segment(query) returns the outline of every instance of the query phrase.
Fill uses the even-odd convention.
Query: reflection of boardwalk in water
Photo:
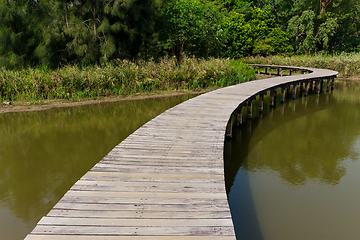
[[[307,69],[313,73],[260,80],[220,89],[189,100],[163,113],[140,128],[116,147],[77,182],[40,222],[26,239],[71,239],[75,238],[88,239],[140,239],[181,239],[187,236],[199,236],[195,239],[234,239],[234,231],[226,195],[224,179],[223,154],[225,131],[231,114],[236,113],[235,109],[252,100],[254,96],[276,88],[312,79],[331,78],[337,74],[335,71]]]

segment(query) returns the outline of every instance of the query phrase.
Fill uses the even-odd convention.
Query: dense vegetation
[[[292,54],[307,54],[321,51],[325,53],[360,51],[360,1],[356,0],[227,0],[85,0],[81,1],[67,0],[0,0],[0,66],[9,69],[19,69],[38,65],[53,69],[70,64],[91,65],[110,62],[115,59],[142,60],[157,59],[167,56],[176,56],[180,62],[185,55],[203,58],[212,57],[223,57],[238,58],[251,55],[260,55],[265,56],[277,54],[285,55]]]
[[[101,66],[90,66],[82,67],[69,65],[55,70],[51,70],[38,68],[28,68],[20,70],[4,70],[0,71],[0,101],[9,99],[14,100],[21,100],[33,102],[46,99],[64,99],[77,100],[89,98],[91,99],[103,96],[120,95],[128,95],[146,92],[189,90],[195,91],[226,86],[254,79],[255,74],[253,69],[242,62],[226,59],[218,59],[210,58],[208,60],[184,57],[180,66],[175,58],[162,59],[157,62],[151,61],[143,61],[133,62],[126,60],[117,60]]]

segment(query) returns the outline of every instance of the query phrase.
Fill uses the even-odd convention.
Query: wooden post
[[[284,103],[285,101],[285,87],[282,87],[281,90],[281,103]]]
[[[252,118],[252,99],[249,99],[247,103],[247,118],[250,119]]]
[[[310,83],[309,85],[309,81],[306,81],[305,86],[304,96],[306,97],[308,95],[309,87]]]
[[[268,70],[267,67],[265,67],[265,73],[266,75]]]
[[[237,127],[241,126],[242,122],[242,106],[240,105],[237,109],[236,113]]]
[[[316,81],[312,80],[311,81],[311,92],[313,93],[315,91],[315,87],[316,83],[315,85]]]
[[[300,96],[303,92],[303,82],[298,83],[300,84],[300,90],[299,88],[300,94]]]
[[[296,92],[297,84],[294,84],[293,87],[293,91],[292,98],[295,99],[296,99]]]
[[[262,113],[263,111],[263,107],[264,99],[263,94],[260,94],[259,97],[259,113]]]
[[[290,77],[292,75],[292,71],[294,70],[290,69]]]
[[[318,80],[316,80],[316,94],[319,94],[320,92],[320,81]]]
[[[226,138],[232,138],[232,116],[233,116],[232,114],[227,124],[226,131],[226,135],[225,133]]]
[[[257,67],[258,71],[258,74],[260,74],[260,67]]]
[[[332,77],[331,84],[331,91],[333,91],[334,87],[334,77]]]
[[[272,73],[272,69],[270,68],[269,68],[269,73],[270,77]]]
[[[270,103],[269,103],[271,108],[274,107],[274,91],[272,90],[270,90]]]
[[[278,67],[277,72],[278,77],[280,74],[280,69]]]
[[[328,78],[327,81],[326,92],[329,92],[330,90],[330,88],[331,78]]]
[[[290,85],[287,85],[286,90],[286,95],[289,100],[290,97]]]
[[[324,82],[322,78],[320,81],[320,94],[323,90],[323,82]]]
[[[281,71],[280,75],[282,78],[283,74],[283,69],[281,67],[281,69],[280,73]]]

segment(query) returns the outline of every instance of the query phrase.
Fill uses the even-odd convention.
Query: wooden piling
[[[270,104],[269,102],[270,108],[273,108],[274,106],[274,99],[275,101],[274,91],[272,90],[270,90]]]
[[[252,118],[252,99],[249,99],[247,102],[247,118],[250,119]]]
[[[284,103],[285,101],[285,87],[281,87],[281,103]]]
[[[225,133],[226,138],[232,138],[232,117],[231,117],[228,122],[227,124],[226,131],[226,135]]]
[[[241,126],[242,124],[242,105],[241,105],[237,108],[236,113],[237,127]]]
[[[296,96],[297,84],[295,84],[293,85],[293,89],[292,98],[295,99],[296,99]]]
[[[264,99],[263,94],[260,94],[259,97],[259,113],[262,113],[264,108],[263,109]]]
[[[331,78],[328,78],[327,81],[326,92],[329,92],[330,90],[330,88]]]
[[[304,95],[305,97],[308,96],[309,87],[310,85],[309,81],[307,81],[305,82],[305,86]]]
[[[316,80],[316,94],[319,94],[320,92],[320,81],[318,80]]]

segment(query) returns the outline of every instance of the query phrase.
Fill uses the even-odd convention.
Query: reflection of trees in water
[[[120,102],[116,103],[57,109],[42,112],[12,113],[0,115],[0,202],[4,203],[17,217],[34,226],[40,218],[47,213],[71,186],[97,162],[109,152],[113,147],[147,121],[169,108],[189,98],[188,95],[168,98],[162,98]]]
[[[247,126],[249,122],[244,125],[234,138],[231,145],[226,144],[225,151],[225,168],[227,189],[228,193],[239,168],[243,170],[252,172],[269,170],[277,174],[287,183],[293,185],[301,185],[306,183],[309,179],[328,184],[336,185],[345,174],[346,169],[341,163],[355,154],[352,149],[353,144],[359,134],[359,114],[353,114],[354,105],[344,103],[338,106],[335,93],[315,95],[287,103],[283,106],[278,106],[278,109],[271,114],[267,114],[263,118],[259,117],[251,121],[251,127]],[[345,92],[349,98],[351,94],[359,94],[355,91]]]

